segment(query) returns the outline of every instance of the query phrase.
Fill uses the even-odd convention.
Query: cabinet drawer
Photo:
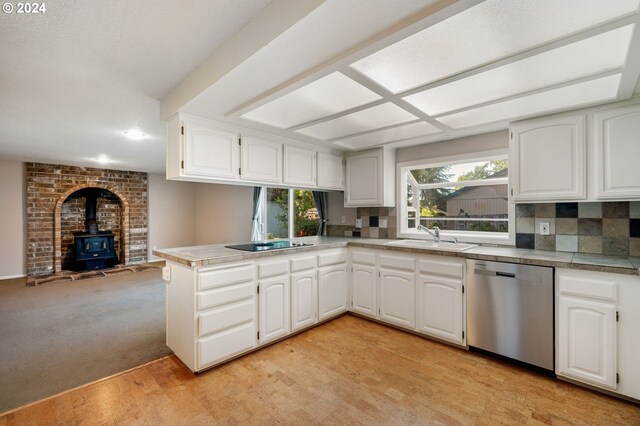
[[[253,299],[252,299],[224,306],[200,315],[199,316],[199,336],[204,336],[213,333],[248,322],[254,322],[255,316],[255,307]]]
[[[288,264],[287,260],[273,261],[275,262],[262,263],[258,265],[258,278],[265,278],[274,276],[281,275],[288,273]]]
[[[244,265],[246,266],[221,268],[198,272],[198,287],[200,290],[249,281],[253,280],[253,265]]]
[[[311,269],[315,267],[316,260],[316,256],[308,256],[310,257],[297,258],[290,260],[291,266],[291,272],[296,272]]]
[[[255,286],[253,282],[246,282],[243,283],[218,287],[208,291],[199,293],[197,296],[197,309],[201,310],[229,303],[238,301],[252,297],[255,292]]]
[[[462,263],[454,262],[436,258],[425,258],[421,259],[418,259],[417,265],[418,269],[421,273],[458,278],[463,278],[464,272],[464,264]]]
[[[415,260],[413,257],[407,256],[379,255],[379,263],[381,267],[406,270],[411,271],[415,271]]]
[[[617,301],[617,285],[614,281],[596,280],[585,277],[575,276],[577,277],[559,275],[559,292],[564,295],[569,295],[586,297],[615,302]]]
[[[347,261],[347,253],[345,249],[340,251],[327,253],[318,255],[318,266],[320,267],[334,264],[343,263]]]
[[[253,323],[247,323],[198,341],[198,370],[208,364],[223,360],[251,349],[255,346],[256,331]]]
[[[375,261],[375,253],[371,252],[359,251],[353,250],[351,254],[352,262],[358,264],[375,266],[376,262]]]

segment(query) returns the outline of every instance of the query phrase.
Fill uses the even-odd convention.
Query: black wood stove
[[[110,231],[99,231],[96,219],[97,198],[100,190],[86,190],[86,205],[85,222],[86,230],[82,232],[78,232],[74,233],[75,258],[76,268],[82,270],[90,270],[103,269],[117,263],[114,240],[114,234]]]

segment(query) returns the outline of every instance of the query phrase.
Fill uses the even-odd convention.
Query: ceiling
[[[156,172],[164,171],[165,120],[180,111],[320,146],[339,149],[358,149],[385,144],[407,146],[507,128],[512,120],[640,96],[640,39],[639,0],[486,0],[276,0],[190,1],[187,8],[181,1],[127,2],[123,0],[107,2],[58,1],[41,16],[0,15],[0,94],[0,158],[97,166],[95,159],[102,153],[112,160],[106,167]],[[122,132],[138,126],[147,136],[139,141],[128,140]]]

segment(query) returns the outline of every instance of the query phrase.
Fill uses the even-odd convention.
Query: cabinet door
[[[596,165],[597,173],[596,197],[600,199],[619,199],[640,198],[640,175],[638,171],[638,160],[640,156],[640,143],[637,138],[640,133],[640,106],[636,105],[631,107],[602,112],[594,114],[595,124]]]
[[[615,305],[560,296],[559,301],[559,339],[559,360],[558,373],[567,376],[596,385],[616,389],[616,310]]]
[[[307,187],[316,186],[316,152],[295,147],[284,146],[284,183],[294,185],[298,185]]]
[[[343,180],[343,157],[324,153],[317,153],[317,187],[324,189],[333,189],[342,190],[344,189]]]
[[[421,275],[418,280],[416,292],[417,296],[417,330],[431,336],[459,344],[464,344],[463,329],[463,284],[461,280],[448,279],[440,277]]]
[[[348,281],[346,264],[342,264],[324,268],[318,270],[318,281],[319,319],[322,320],[339,314],[347,311],[348,295]]]
[[[211,128],[184,122],[184,174],[206,177],[227,178],[232,179],[237,177],[239,152],[238,135],[234,133],[221,131]]]
[[[260,281],[259,294],[259,340],[260,344],[266,343],[270,341],[284,336],[288,334],[290,330],[290,297],[289,278],[287,274],[282,276]]]
[[[377,317],[378,313],[377,302],[377,279],[376,268],[372,266],[353,264],[352,271],[352,311],[372,317]]]
[[[513,201],[534,201],[578,199],[586,199],[586,159],[585,116],[574,116],[548,120],[538,120],[515,124],[511,129],[510,154],[510,177]]]
[[[415,278],[414,273],[409,272],[381,269],[379,283],[379,319],[408,328],[415,328]]]
[[[257,181],[281,183],[282,179],[282,144],[275,142],[263,140],[257,138],[249,135],[243,135],[241,145],[241,179]]]
[[[295,331],[313,324],[317,322],[317,289],[315,272],[305,272],[303,273],[291,274],[291,330]]]
[[[383,204],[383,159],[381,150],[375,150],[351,156],[346,158],[346,177],[345,200],[345,206],[377,206]]]

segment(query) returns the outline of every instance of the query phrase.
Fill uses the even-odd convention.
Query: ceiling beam
[[[442,0],[435,5],[428,7],[422,11],[404,20],[371,38],[348,49],[341,54],[312,68],[301,74],[297,75],[280,85],[242,104],[226,113],[224,117],[239,117],[246,113],[285,95],[295,90],[321,78],[331,73],[390,45],[472,7],[482,2],[484,0]]]
[[[166,120],[172,116],[191,100],[280,35],[315,9],[325,1],[323,0],[273,0],[259,15],[254,18],[237,33],[211,54],[209,58],[192,73],[174,88],[161,102],[161,119]]]
[[[640,55],[634,55],[633,52],[640,52],[640,15],[637,14],[635,20],[636,24],[634,28],[632,37],[630,43],[626,61],[623,72],[618,92],[618,99],[627,99],[633,96],[636,85],[640,83]]]

